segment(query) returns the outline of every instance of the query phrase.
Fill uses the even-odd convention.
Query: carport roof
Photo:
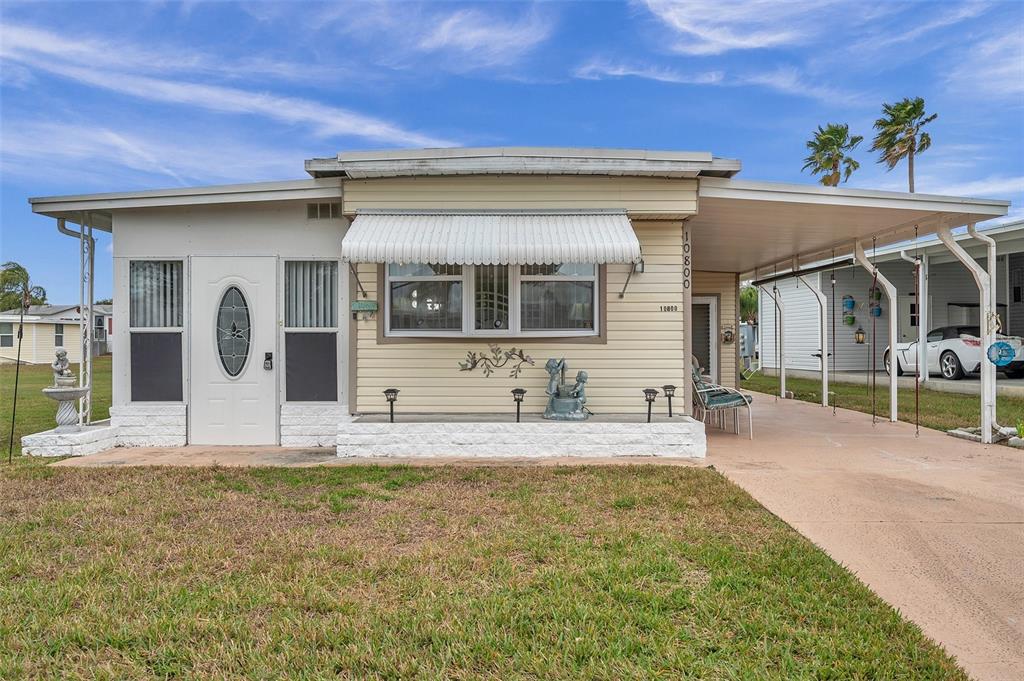
[[[878,246],[896,243],[920,235],[932,234],[941,226],[953,228],[1006,215],[1009,201],[775,183],[717,178],[701,178],[697,214],[691,218],[695,270],[737,272],[746,278],[771,270],[783,271],[832,257],[849,255],[855,241],[865,242],[874,239]]]

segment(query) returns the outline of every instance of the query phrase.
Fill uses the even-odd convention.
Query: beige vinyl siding
[[[23,363],[34,364],[48,364],[52,362],[55,356],[54,334],[55,324],[47,322],[26,322],[22,345],[21,359]],[[80,331],[77,321],[64,324],[64,346],[68,353],[69,362],[76,363],[81,360]],[[0,361],[15,361],[17,354],[17,335],[18,325],[15,321],[13,325],[14,333],[14,346],[9,348],[0,348]]]
[[[361,209],[395,208],[400,209],[485,209],[512,208],[625,209],[632,215],[676,217],[695,213],[697,208],[697,181],[690,179],[647,178],[627,177],[463,176],[459,177],[433,177],[348,180],[344,183],[343,211],[350,215]]]
[[[713,336],[718,339],[718,359],[721,384],[732,387],[736,387],[737,377],[736,344],[738,343],[737,303],[738,285],[737,275],[732,273],[694,271],[694,296],[719,296],[718,329],[713,330]],[[726,344],[721,341],[721,330],[726,327],[731,327],[735,334],[733,343]]]
[[[627,264],[607,264],[606,290],[607,344],[554,342],[539,339],[515,338],[503,339],[467,338],[452,342],[377,343],[377,325],[385,311],[381,310],[374,319],[356,322],[357,384],[357,410],[364,413],[385,411],[387,406],[381,391],[390,386],[401,390],[396,412],[515,412],[510,391],[513,387],[526,387],[525,412],[541,412],[546,404],[546,359],[566,357],[571,378],[579,369],[588,371],[588,406],[596,413],[640,413],[646,410],[642,389],[670,383],[681,385],[684,365],[682,349],[682,247],[680,222],[634,221],[634,227],[642,247],[647,271],[634,275],[624,298],[618,297],[631,267]],[[486,352],[489,341],[505,347],[522,347],[536,361],[516,380],[508,378],[508,368],[498,370],[488,379],[480,371],[460,372],[458,365],[469,350]],[[372,300],[377,296],[377,264],[359,264],[359,277]],[[662,312],[660,306],[677,306],[675,311]]]
[[[33,353],[33,334],[35,325],[31,324],[25,324],[25,330],[22,342],[21,361],[25,363],[37,363]],[[14,362],[17,360],[18,346],[18,330],[19,326],[18,322],[12,322],[12,335],[13,343],[11,347],[0,347],[0,363]]]

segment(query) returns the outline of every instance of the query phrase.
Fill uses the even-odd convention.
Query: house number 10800
[[[678,305],[660,305],[660,311],[665,312],[675,312],[679,310]]]

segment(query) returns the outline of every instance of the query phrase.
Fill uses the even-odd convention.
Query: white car
[[[932,330],[927,336],[928,350],[928,374],[939,374],[944,378],[954,380],[962,379],[967,373],[976,373],[980,371],[983,350],[981,346],[980,329],[976,326],[949,326]],[[1014,350],[1014,359],[1009,365],[997,369],[1010,378],[1024,378],[1024,339],[1016,336],[1005,336],[997,334],[996,339],[1008,343]],[[917,374],[918,341],[906,343],[898,343],[896,347],[897,363],[897,375],[901,375],[905,372]],[[890,372],[890,352],[887,346],[884,356],[886,372]]]

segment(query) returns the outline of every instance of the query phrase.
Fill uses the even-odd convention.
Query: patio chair
[[[695,417],[706,423],[711,419],[716,427],[725,429],[725,418],[728,412],[732,412],[733,432],[739,434],[739,409],[746,408],[748,415],[748,424],[749,438],[753,439],[752,413],[751,408],[752,396],[735,389],[713,383],[705,379],[696,367],[692,367],[694,394],[694,405]]]

